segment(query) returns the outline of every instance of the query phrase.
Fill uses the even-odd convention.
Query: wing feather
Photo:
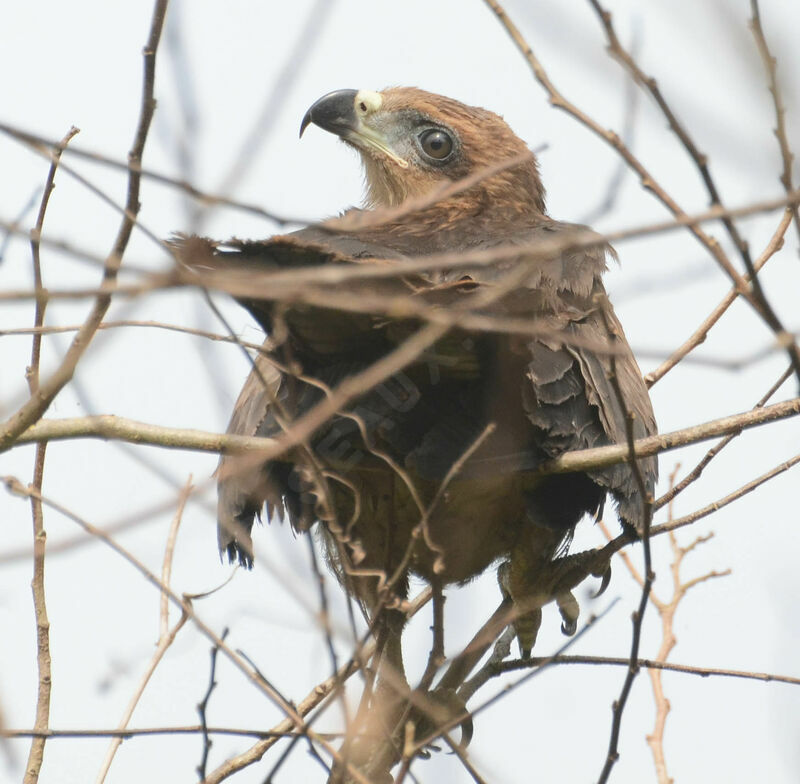
[[[526,357],[519,369],[520,400],[531,429],[532,455],[557,456],[567,451],[626,442],[626,411],[633,413],[635,437],[656,433],[655,419],[641,374],[613,310],[601,312],[598,298],[606,299],[601,280],[610,248],[601,244],[586,248],[584,243],[568,246],[572,240],[598,237],[584,227],[542,219],[515,235],[490,238],[453,251],[519,245],[519,256],[491,265],[473,265],[413,276],[417,295],[431,289],[430,303],[445,306],[469,298],[471,289],[441,285],[469,279],[477,290],[493,285],[508,269],[523,262],[531,269],[526,283],[483,311],[535,318],[547,329],[545,336],[528,339]],[[416,237],[410,246],[387,231],[383,236],[373,231],[370,242],[315,227],[262,242],[229,241],[224,246],[194,237],[178,241],[179,253],[194,266],[230,264],[261,269],[360,263],[369,258],[389,259],[424,253]],[[248,565],[252,562],[251,527],[264,501],[269,513],[287,511],[293,526],[306,527],[315,511],[304,507],[297,489],[297,468],[290,460],[257,466],[239,463],[236,457],[222,456],[219,469],[219,543],[222,551]],[[296,305],[285,314],[295,350],[310,352],[305,359],[324,356],[320,379],[333,386],[346,375],[364,367],[397,344],[397,336],[414,330],[388,318]],[[440,392],[430,391],[416,411],[413,431],[404,428],[383,435],[385,446],[424,474],[438,475],[474,433],[461,420],[475,418],[440,398]],[[289,397],[287,381],[265,357],[259,357],[239,397],[227,432],[267,436],[281,432],[271,401]],[[588,472],[590,479],[614,497],[622,523],[641,529],[643,508],[634,474],[628,463]],[[274,305],[269,300],[240,300],[269,332],[272,327]],[[409,293],[409,278],[360,282],[366,291]],[[657,477],[656,458],[638,461],[648,494],[653,492]],[[291,405],[295,416],[321,398],[322,392],[309,387]],[[359,404],[377,421],[385,403],[370,393]],[[545,257],[530,253],[538,244],[564,241],[565,248]],[[617,337],[613,364],[608,350],[608,324]],[[621,404],[609,378],[614,369],[625,399]],[[497,335],[497,344],[509,342],[508,336]],[[444,405],[438,416],[431,408]]]

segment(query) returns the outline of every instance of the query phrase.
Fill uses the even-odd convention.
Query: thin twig
[[[296,709],[299,715],[305,717],[315,708],[338,691],[351,675],[361,670],[363,662],[371,657],[375,649],[375,640],[367,640],[361,649],[359,658],[353,657],[333,676],[319,684],[301,701],[297,704]],[[217,784],[234,773],[260,760],[269,749],[280,739],[287,736],[294,727],[291,719],[287,718],[274,727],[264,739],[259,741],[244,752],[228,760],[209,774],[202,784]],[[430,600],[430,591],[426,589],[413,602],[409,603],[408,615],[412,616]],[[321,712],[306,722],[309,727]]]
[[[340,669],[333,639],[333,632],[330,615],[329,605],[325,583],[325,578],[319,566],[313,537],[308,536],[307,540],[312,568],[318,586],[320,598],[319,623],[324,633],[325,641],[331,663],[332,677],[336,676]],[[338,696],[346,727],[350,725],[350,714],[348,705],[343,690],[338,690]]]
[[[279,740],[285,738],[291,738],[303,735],[295,731],[280,732],[269,730],[259,730],[231,727],[207,726],[199,725],[130,728],[57,729],[47,728],[43,730],[6,728],[0,729],[0,738],[14,738],[41,737],[49,739],[83,739],[118,738],[125,740],[141,737],[164,735],[199,735],[204,733],[255,738]],[[341,737],[341,733],[320,733],[321,737],[331,740]]]
[[[580,640],[583,636],[609,613],[616,603],[616,598],[601,612],[589,618],[583,628],[559,647],[553,655],[539,658],[539,665],[536,670],[505,686],[497,693],[470,711],[469,715],[474,716],[484,711],[502,699],[510,692],[519,688],[540,674],[554,661],[566,651]],[[417,751],[428,745],[444,732],[460,724],[468,715],[456,715],[444,725],[439,727],[426,737],[418,740],[416,744]]]
[[[737,289],[733,287],[683,344],[657,368],[649,373],[644,377],[647,385],[651,387],[682,360],[693,350],[705,340],[710,330],[737,299],[739,294]],[[783,247],[785,233],[791,221],[792,214],[788,207],[764,250],[754,264],[755,271],[759,271],[774,254]]]
[[[277,285],[299,287],[311,284],[338,284],[360,279],[394,278],[422,271],[460,267],[492,265],[500,261],[523,257],[528,261],[555,256],[571,250],[590,249],[635,238],[668,232],[727,217],[743,217],[772,211],[800,202],[800,190],[795,190],[790,195],[747,203],[739,207],[724,209],[716,207],[691,215],[681,215],[671,219],[601,234],[579,231],[525,245],[501,245],[491,249],[442,253],[407,259],[370,259],[366,262],[354,264],[331,264],[270,272],[249,272],[258,280],[264,280],[265,288]],[[154,275],[142,266],[141,271],[147,277],[146,284],[126,285],[118,284],[92,288],[48,291],[49,299],[79,299],[112,293],[116,296],[138,296],[162,288],[181,285],[181,280],[175,273]],[[84,249],[79,249],[62,240],[42,238],[42,246],[53,248],[71,256],[102,264],[104,259]],[[12,301],[37,298],[34,290],[15,291],[0,291],[0,301]],[[12,234],[27,234],[15,224],[0,219],[0,228]],[[197,277],[183,281],[182,285],[196,285]]]
[[[711,174],[707,156],[699,151],[689,133],[674,113],[661,91],[655,78],[649,76],[642,71],[631,54],[622,47],[614,29],[611,13],[602,7],[599,0],[588,0],[597,14],[606,32],[609,53],[628,71],[634,82],[648,91],[665,117],[671,130],[676,135],[698,169],[713,206],[723,206],[721,197]],[[771,308],[761,288],[750,254],[747,242],[742,238],[734,222],[729,218],[723,218],[722,222],[739,253],[748,272],[748,278],[753,287],[753,292],[767,313]]]
[[[681,581],[680,570],[684,557],[699,545],[709,540],[714,534],[696,538],[689,546],[680,547],[674,534],[670,530],[669,539],[674,559],[670,568],[673,585],[673,594],[668,602],[659,598],[651,587],[648,597],[660,616],[662,628],[662,640],[656,661],[664,664],[677,642],[674,632],[674,619],[678,606],[690,588],[709,579],[730,574],[730,570],[719,572],[713,571],[687,582]],[[656,668],[648,668],[656,706],[655,728],[646,738],[653,756],[659,784],[673,784],[667,772],[667,766],[663,743],[667,717],[670,710],[670,703],[664,693],[660,669]],[[668,523],[673,521],[673,505],[675,480],[681,464],[677,464],[670,476],[669,510]],[[625,553],[620,554],[635,581],[644,589],[644,581]],[[609,542],[612,538],[609,530],[602,524],[602,529]]]
[[[69,149],[70,154],[83,159],[103,164],[111,168],[124,171],[135,171],[145,179],[182,191],[203,206],[210,207],[222,206],[242,211],[275,223],[280,226],[295,225],[304,225],[312,222],[310,218],[281,215],[265,209],[259,204],[243,202],[222,195],[201,190],[185,180],[168,176],[142,166],[141,162],[135,163],[127,162],[96,152],[73,147]],[[58,143],[53,139],[38,135],[8,124],[0,122],[0,131],[32,147],[51,148]]]
[[[750,0],[752,18],[749,23],[768,78],[769,91],[772,97],[776,121],[774,132],[777,139],[781,155],[783,168],[779,179],[788,193],[793,189],[792,169],[794,156],[789,145],[786,123],[786,111],[777,77],[777,60],[771,53],[762,27],[758,0]],[[791,205],[791,210],[798,235],[800,238],[800,212],[797,205]]]
[[[664,360],[670,363],[668,370],[680,360],[695,365],[733,372],[737,372],[769,357],[784,348],[772,340],[762,347],[734,357],[726,358],[715,356],[687,356],[690,352],[704,341],[709,327],[715,323],[736,297],[735,291],[729,303],[727,296],[717,307],[722,309],[710,325],[706,321],[680,349],[673,351],[657,349],[630,343],[635,355],[640,358]],[[275,365],[279,365],[273,356],[268,356],[273,340],[258,342],[246,341],[239,337],[153,320],[120,319],[104,322],[98,326],[98,330],[139,327],[159,329],[203,338],[213,341],[232,343],[264,355]],[[523,319],[466,314],[457,319],[462,326],[469,324],[477,332],[493,332],[513,334],[548,334],[535,319]],[[41,335],[55,335],[78,331],[81,325],[67,325],[0,329],[0,337]],[[564,345],[584,346],[600,354],[619,354],[619,350],[595,340],[577,339],[577,336],[563,335],[562,340]],[[302,380],[322,386],[318,380],[306,376],[298,377]],[[645,375],[645,381],[651,386],[650,380],[656,376],[656,372]],[[800,331],[795,330],[791,333],[796,337],[800,337]],[[659,367],[657,380],[664,375]],[[791,221],[791,215],[787,214],[787,226]],[[695,339],[701,329],[705,333]]]
[[[206,768],[210,751],[212,745],[207,726],[207,709],[213,691],[217,685],[215,677],[216,671],[217,655],[219,651],[219,647],[215,645],[211,648],[210,657],[209,685],[201,702],[197,705],[197,710],[200,717],[203,742],[201,761],[196,769],[201,781],[206,778]],[[224,641],[228,634],[229,628],[224,628],[219,638]]]
[[[717,500],[704,506],[696,511],[667,523],[655,526],[652,531],[652,535],[660,534],[689,525],[700,519],[715,513],[725,506],[739,499],[753,491],[762,485],[800,463],[800,454],[798,454],[741,486],[736,490]],[[623,546],[626,542],[621,542],[619,546]]]
[[[164,655],[188,619],[187,613],[183,612],[173,628],[169,630],[168,605],[169,597],[162,591],[159,604],[159,638],[156,649],[135,690],[118,725],[119,732],[125,730],[152,676]],[[178,500],[177,508],[172,520],[167,537],[162,567],[161,583],[169,587],[175,543],[187,501],[192,491],[192,477],[190,476],[180,494]],[[120,735],[114,738],[110,744],[94,784],[103,784],[107,775],[116,753],[124,738]]]
[[[800,677],[772,673],[705,667],[673,663],[651,659],[642,658],[637,661],[637,667],[697,676],[702,678],[717,677],[725,677],[766,682],[782,683],[800,687]],[[602,665],[630,667],[629,657],[611,657],[580,655],[561,655],[554,657],[532,657],[527,660],[517,660],[496,664],[497,674],[540,666],[543,663],[558,665]]]
[[[724,448],[740,435],[742,431],[736,431],[729,434],[717,444],[712,447],[689,473],[677,484],[673,486],[653,504],[656,510],[671,502],[679,494],[700,477],[707,466]],[[762,408],[774,394],[792,374],[792,369],[790,365],[756,404],[753,410]]]
[[[612,708],[612,719],[610,736],[606,760],[598,780],[598,784],[606,782],[619,756],[618,746],[621,729],[622,718],[633,683],[639,671],[637,667],[644,615],[651,587],[655,579],[652,563],[650,540],[652,517],[654,509],[652,491],[647,488],[641,468],[636,458],[634,429],[635,415],[626,400],[617,374],[615,358],[611,356],[610,361],[610,369],[608,377],[620,408],[625,414],[625,421],[628,452],[628,463],[638,489],[642,507],[641,528],[640,532],[643,549],[643,580],[639,605],[632,618],[632,636],[628,670],[619,695]],[[605,298],[601,303],[603,315],[609,337],[613,341],[619,339],[616,327],[610,316],[610,304]]]
[[[662,642],[655,660],[665,662],[677,642],[674,630],[674,618],[679,605],[689,589],[702,582],[730,574],[730,570],[719,572],[713,571],[687,582],[681,581],[680,570],[684,557],[698,544],[709,540],[713,534],[695,540],[693,544],[686,547],[679,546],[674,533],[670,532],[669,539],[674,559],[670,567],[673,584],[673,594],[669,601],[660,600],[657,604],[662,626]],[[652,685],[656,706],[656,717],[654,729],[647,737],[647,741],[653,755],[656,772],[659,784],[672,784],[672,780],[668,775],[663,743],[667,717],[670,710],[670,703],[664,694],[661,671],[651,667],[648,671]],[[670,508],[670,519],[673,512]]]
[[[497,0],[483,0],[494,12],[530,66],[536,79],[546,91],[551,105],[565,111],[613,148],[639,176],[643,188],[649,191],[677,218],[684,218],[686,213],[622,141],[617,133],[606,129],[569,101],[556,89],[531,47]],[[735,268],[719,243],[696,225],[691,225],[690,231],[709,253],[729,278],[739,292],[774,333],[779,341],[786,341],[786,348],[796,373],[800,380],[800,350],[794,340],[786,340],[786,330],[763,293],[758,280],[753,271],[746,244],[742,243],[739,248],[751,277],[751,286]]]
[[[123,319],[111,321],[105,321],[98,325],[98,331],[130,327],[143,328],[152,328],[175,332],[203,338],[213,341],[233,343],[258,352],[264,352],[264,342],[251,342],[227,335],[160,321],[146,320]],[[80,325],[53,325],[37,327],[25,327],[6,329],[0,329],[0,337],[16,335],[22,336],[34,334],[47,335],[75,332],[80,329]]]
[[[50,701],[52,686],[52,676],[49,631],[50,626],[47,611],[45,587],[45,564],[46,542],[42,504],[38,499],[31,497],[31,505],[33,532],[33,572],[31,585],[37,633],[37,661],[38,677],[35,728],[44,728],[49,724]],[[34,284],[38,295],[35,305],[34,324],[36,328],[42,328],[47,303],[42,280],[40,250],[40,239],[49,200],[55,185],[55,177],[61,154],[71,140],[79,131],[73,126],[55,148],[43,191],[36,223],[31,233],[31,244]],[[31,744],[25,771],[24,784],[37,784],[44,755],[45,738],[35,738]],[[40,380],[41,335],[35,333],[32,340],[30,365],[26,372],[31,397],[38,393]],[[47,441],[42,441],[36,446],[32,487],[40,492],[42,488]]]
[[[44,504],[56,510],[79,525],[86,531],[107,545],[126,560],[144,576],[149,583],[167,595],[172,603],[186,613],[202,634],[219,647],[226,656],[246,677],[255,686],[283,712],[302,733],[322,746],[335,760],[340,760],[340,755],[330,743],[309,728],[297,712],[296,708],[275,691],[243,658],[240,654],[232,650],[206,623],[201,620],[193,608],[190,596],[180,597],[168,586],[164,585],[156,575],[104,531],[90,523],[61,504],[24,485],[15,477],[5,477],[2,479],[9,491],[24,498],[37,497]],[[369,784],[361,773],[348,765],[348,773],[360,784]]]
[[[111,251],[105,262],[103,276],[103,285],[107,287],[114,285],[134,224],[132,217],[138,215],[141,176],[134,168],[140,164],[155,106],[154,91],[156,53],[169,0],[155,0],[148,40],[143,51],[144,69],[142,93],[139,118],[133,145],[129,153],[130,163],[125,213]],[[83,325],[73,340],[60,365],[31,398],[0,427],[0,449],[12,443],[18,435],[39,419],[59,392],[71,379],[78,363],[89,345],[111,302],[110,293],[104,293],[97,296],[94,304]]]

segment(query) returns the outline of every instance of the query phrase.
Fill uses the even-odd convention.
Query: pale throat
[[[365,191],[364,208],[373,209],[398,206],[409,199],[423,197],[447,182],[444,178],[440,179],[424,176],[409,176],[408,170],[401,170],[390,161],[387,163],[375,161],[371,156],[362,153],[361,157],[364,169]]]

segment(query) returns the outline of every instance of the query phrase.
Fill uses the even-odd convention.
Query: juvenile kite
[[[401,678],[403,670],[399,639],[406,616],[392,606],[407,596],[409,574],[416,574],[439,586],[464,582],[498,564],[501,589],[515,609],[515,627],[523,656],[530,655],[545,602],[557,600],[567,634],[575,630],[578,608],[569,590],[553,589],[553,578],[574,527],[585,515],[597,515],[610,493],[624,528],[641,532],[646,506],[658,476],[655,457],[581,473],[543,475],[538,469],[545,461],[569,451],[626,442],[626,421],[630,418],[635,439],[657,432],[646,386],[601,282],[609,249],[587,228],[556,221],[548,216],[535,156],[497,114],[414,88],[391,88],[382,92],[339,90],[317,100],[302,119],[301,134],[311,123],[336,135],[359,152],[366,175],[366,207],[325,223],[263,242],[183,240],[181,253],[194,264],[234,269],[225,284],[265,328],[268,340],[236,403],[228,432],[279,438],[298,420],[305,425],[341,384],[350,393],[343,408],[309,426],[307,436],[273,459],[255,464],[250,457],[223,456],[219,473],[219,545],[231,560],[252,565],[251,529],[264,504],[302,532],[317,524],[330,562],[343,584],[377,620],[378,643]],[[288,276],[258,279],[249,271],[302,272],[304,267],[317,268],[293,284]],[[386,360],[400,362],[369,384],[360,373]]]

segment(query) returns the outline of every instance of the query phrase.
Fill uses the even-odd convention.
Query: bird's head
[[[452,199],[449,207],[458,209],[459,214],[475,216],[479,211],[518,220],[521,214],[540,216],[544,213],[544,195],[535,158],[523,141],[517,137],[501,117],[484,109],[468,106],[452,99],[409,87],[395,87],[378,92],[363,90],[339,90],[327,94],[313,104],[302,119],[300,134],[312,123],[336,135],[359,151],[364,165],[367,191],[366,199],[368,207],[395,207],[412,198],[423,197],[440,187],[486,171],[495,171]]]

